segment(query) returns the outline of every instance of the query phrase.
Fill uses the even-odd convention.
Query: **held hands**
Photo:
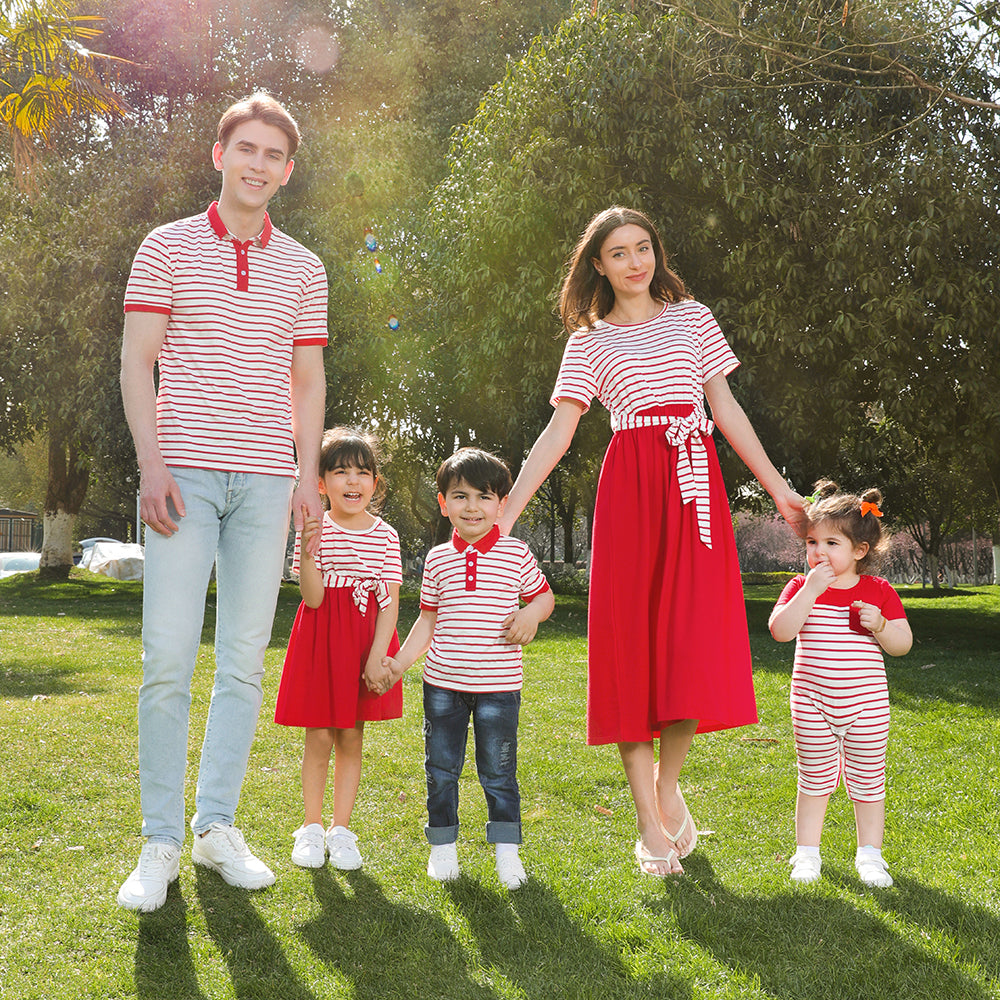
[[[369,660],[365,667],[364,678],[367,688],[374,694],[381,696],[388,692],[399,680],[405,672],[405,668],[396,660],[389,656],[385,656],[378,660]]]
[[[882,632],[885,627],[886,621],[878,607],[861,601],[854,601],[851,606],[859,611],[859,622],[861,626],[874,634]]]
[[[299,515],[297,519],[296,530],[301,530],[301,556],[307,556],[312,557],[316,555],[321,534],[321,518],[309,513],[304,503],[299,510]]]
[[[179,486],[165,464],[161,463],[155,466],[147,466],[142,469],[140,475],[140,517],[155,532],[169,537],[179,529],[171,514],[168,501],[172,504],[177,518],[185,517],[186,512]]]
[[[295,531],[303,531],[302,552],[307,553],[311,556],[316,556],[319,551],[321,536],[319,532],[314,533],[307,543],[304,531],[304,523],[306,516],[315,518],[317,524],[321,523],[324,512],[316,483],[319,481],[314,479],[312,487],[307,486],[304,482],[300,482],[293,494],[292,501],[292,507]]]
[[[805,537],[808,529],[808,520],[804,510],[804,498],[789,487],[785,491],[775,494],[773,498],[779,512],[799,537]]]

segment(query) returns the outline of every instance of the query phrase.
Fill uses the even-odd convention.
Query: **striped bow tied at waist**
[[[668,443],[676,447],[677,479],[683,504],[694,502],[700,539],[708,548],[712,548],[710,512],[710,488],[708,454],[702,437],[713,433],[714,425],[701,410],[694,409],[688,416],[667,416],[665,435]]]
[[[370,593],[374,595],[381,610],[385,610],[392,602],[387,583],[377,579],[362,579],[354,582],[352,594],[353,600],[356,606],[362,614],[366,613]]]

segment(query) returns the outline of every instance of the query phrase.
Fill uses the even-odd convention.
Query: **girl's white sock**
[[[881,848],[878,848],[871,845],[866,845],[864,846],[859,846],[857,850],[857,857],[869,857],[876,860],[881,860],[882,858]]]
[[[800,855],[814,855],[818,857],[820,853],[820,850],[818,846],[813,846],[797,845],[796,849],[796,853]]]

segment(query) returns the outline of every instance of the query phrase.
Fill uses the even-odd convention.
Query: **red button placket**
[[[476,549],[470,547],[466,549],[465,558],[465,591],[475,591],[477,583],[477,559],[478,553]]]
[[[234,239],[233,244],[236,251],[237,279],[236,287],[238,291],[248,291],[249,284],[248,279],[248,249],[253,241],[249,241],[242,243]]]

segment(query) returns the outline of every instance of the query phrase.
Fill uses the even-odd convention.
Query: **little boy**
[[[488,803],[487,841],[496,845],[496,870],[507,889],[516,889],[528,879],[517,849],[522,840],[519,790],[516,777],[517,731],[522,681],[521,646],[533,640],[538,627],[554,610],[554,596],[525,542],[501,534],[496,524],[513,483],[507,466],[493,455],[475,448],[463,448],[443,463],[437,473],[438,505],[455,529],[451,540],[428,552],[421,586],[420,615],[395,658],[384,661],[391,671],[391,684],[426,651],[423,679],[425,755],[429,821],[424,831],[431,846],[427,875],[438,880],[453,880],[460,875],[456,844],[458,829],[458,780],[464,764],[470,715],[474,725],[477,771]]]

